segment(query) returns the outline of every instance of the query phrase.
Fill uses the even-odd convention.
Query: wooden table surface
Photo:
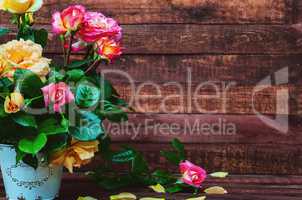
[[[217,185],[222,186],[228,190],[229,194],[225,195],[215,195],[207,196],[208,200],[302,200],[302,176],[267,176],[251,175],[247,176],[235,175],[224,179],[209,179],[204,183],[204,187],[215,186]],[[78,175],[66,175],[63,179],[61,192],[59,200],[76,200],[78,196],[84,196],[88,195],[103,200],[108,200],[110,195],[122,192],[129,192],[133,193],[139,197],[164,197],[164,195],[157,194],[146,188],[138,188],[124,189],[120,191],[106,192],[101,189],[85,177]],[[169,200],[183,200],[192,196],[193,195],[182,193],[178,193],[180,194],[168,195],[165,198]],[[4,190],[2,189],[1,195],[4,196]],[[2,200],[6,198],[0,198]]]

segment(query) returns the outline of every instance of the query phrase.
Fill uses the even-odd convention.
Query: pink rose
[[[103,58],[107,59],[111,61],[117,57],[119,57],[122,53],[122,49],[119,43],[118,43],[111,39],[107,38],[102,38],[101,40],[97,41],[97,46],[98,48],[97,53]]]
[[[122,34],[122,29],[114,19],[105,17],[103,14],[95,12],[87,12],[85,15],[83,24],[80,30],[79,31],[77,36],[86,42],[91,42],[89,43],[95,42],[99,40],[103,37],[109,37],[117,41],[121,40]]]
[[[75,6],[70,6],[61,12],[55,12],[52,17],[52,27],[53,33],[58,34],[64,34],[68,31],[77,31],[82,23],[84,18],[85,12],[85,7],[84,7],[80,5],[73,5]]]
[[[182,175],[182,182],[195,187],[200,187],[201,185],[207,177],[206,172],[203,168],[200,167],[195,165],[188,161],[187,161],[180,163],[179,167]]]
[[[71,102],[74,100],[74,96],[69,87],[66,83],[62,82],[58,82],[60,83],[52,83],[46,86],[41,89],[42,91],[44,96],[45,106],[48,107],[50,103],[53,103],[53,108],[55,112],[60,112],[61,110],[61,106],[62,106]]]

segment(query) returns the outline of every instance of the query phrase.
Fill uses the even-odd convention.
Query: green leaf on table
[[[37,30],[33,30],[34,38],[34,42],[41,45],[43,48],[47,45],[48,37],[48,33],[46,29],[41,29]]]
[[[0,37],[4,36],[10,32],[10,30],[8,28],[0,27]]]
[[[20,92],[26,96],[30,97],[34,97],[41,96],[42,94],[41,88],[42,88],[44,84],[43,83],[39,77],[36,74],[29,70],[19,69],[17,69],[14,74],[14,79],[16,83],[17,86],[16,86],[20,91]]]
[[[148,187],[151,188],[154,192],[159,193],[166,193],[166,191],[164,187],[160,184],[156,184],[158,185],[152,185]]]
[[[67,73],[66,74],[69,81],[72,81],[76,82],[80,80],[85,74],[86,73],[82,70],[78,69],[72,69],[74,70],[67,71]]]
[[[216,173],[211,173],[210,176],[216,178],[225,178],[230,174],[227,172],[214,172]]]
[[[136,155],[136,152],[132,151],[134,150],[130,150],[126,149],[128,150],[121,151],[113,155],[112,160],[113,162],[120,163],[124,163],[134,160]]]
[[[159,153],[170,162],[176,165],[180,165],[179,164],[182,160],[179,155],[180,154],[175,153],[177,152],[162,151]]]
[[[70,134],[75,138],[81,141],[89,141],[97,139],[100,136],[104,134],[104,129],[102,125],[102,121],[99,118],[99,117],[92,113],[87,111],[79,111],[76,117],[77,117],[75,126],[71,127],[70,130]]]
[[[88,59],[84,60],[79,60],[71,62],[72,63],[68,65],[70,66],[68,66],[70,69],[79,68],[83,66],[91,63],[92,61],[93,63],[93,59]]]
[[[184,189],[180,186],[182,185],[176,184],[170,187],[166,188],[166,191],[169,193],[176,193],[181,191]]]
[[[137,198],[134,194],[125,192],[115,195],[111,195],[110,197],[110,200],[127,200],[125,199],[130,200],[136,200]]]
[[[37,128],[37,125],[36,120],[34,116],[23,112],[18,112],[20,113],[13,114],[12,117],[15,122],[20,125],[26,127],[30,127]]]
[[[100,98],[100,92],[99,88],[96,87],[90,83],[85,81],[79,84],[76,89],[75,100],[76,104],[81,107],[88,108],[94,106],[99,102]]]
[[[46,145],[47,141],[47,136],[43,133],[40,134],[32,139],[23,139],[19,141],[18,146],[19,150],[23,151],[22,152],[35,155],[36,154]]]
[[[39,130],[47,135],[54,135],[68,132],[69,124],[68,120],[64,118],[60,121],[53,117],[45,120],[39,124]]]

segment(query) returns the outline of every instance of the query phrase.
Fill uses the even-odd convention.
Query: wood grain
[[[126,142],[130,141],[135,142],[137,141],[147,143],[165,143],[170,142],[173,138],[177,137],[183,142],[190,144],[215,144],[217,145],[221,143],[240,144],[275,144],[276,146],[279,144],[302,144],[302,134],[300,134],[302,127],[302,118],[290,116],[288,120],[288,131],[286,131],[272,127],[255,115],[233,115],[229,114],[225,115],[197,114],[130,114],[128,122],[121,124],[114,124],[104,123],[108,134],[117,142]],[[265,116],[271,119],[271,116]],[[275,148],[271,150],[276,150]]]
[[[288,26],[278,26],[256,25],[245,26],[237,25],[205,25],[183,24],[179,25],[167,24],[165,25],[129,25],[123,26],[124,30],[123,45],[125,48],[125,54],[301,54],[302,52],[300,37],[292,27]],[[56,53],[61,52],[61,48],[60,43],[57,38],[53,38],[46,49],[46,53]],[[1,43],[15,37],[14,34],[0,39]],[[44,27],[49,30],[49,26]]]
[[[60,10],[66,7],[71,3],[77,4],[75,3],[83,4],[90,10],[102,12],[107,15],[113,17],[123,24],[135,24],[158,23],[197,23],[201,24],[244,23],[255,24],[253,23],[274,24],[281,24],[287,22],[290,17],[288,11],[292,7],[286,3],[286,0],[248,0],[244,1],[240,0],[230,0],[226,1],[214,0],[154,0],[150,1],[142,0],[105,0],[101,1],[92,0],[88,0],[84,2],[80,0],[48,0],[44,2],[44,7],[37,13],[37,21],[40,23],[49,23],[51,15],[54,11]],[[0,16],[0,23],[8,23],[8,15],[2,13]]]

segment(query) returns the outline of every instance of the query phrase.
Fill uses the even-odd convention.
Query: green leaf
[[[71,62],[71,63],[68,67],[72,69],[77,68],[79,68],[83,66],[92,62],[94,60],[92,59],[88,59],[84,60],[76,61]]]
[[[47,135],[54,135],[68,132],[68,128],[69,124],[67,119],[63,118],[59,123],[58,120],[54,118],[50,118],[45,120],[39,124],[39,130]]]
[[[40,30],[35,30],[33,31],[34,35],[34,39],[35,43],[40,44],[43,48],[47,45],[48,37],[48,33],[46,29],[38,29]]]
[[[14,79],[17,85],[17,88],[19,88],[20,92],[25,95],[32,98],[33,97],[41,96],[42,94],[41,88],[42,88],[44,84],[42,82],[40,78],[34,73],[29,70],[19,69],[17,69],[14,74]]]
[[[2,27],[0,27],[0,37],[4,36],[10,32],[10,30],[6,28]]]
[[[210,176],[216,178],[225,178],[230,174],[227,172],[214,172],[216,173],[211,173]]]
[[[86,73],[82,70],[78,69],[72,69],[74,70],[67,71],[67,74],[66,72],[69,81],[73,81],[76,82],[80,80],[85,74]]]
[[[86,111],[79,111],[78,115],[77,113],[77,118],[75,126],[70,128],[70,134],[75,138],[81,141],[89,141],[97,139],[100,136],[104,134],[104,129],[102,125],[102,121],[94,114],[90,112]]]
[[[41,133],[32,140],[27,139],[23,139],[19,141],[18,146],[19,150],[23,151],[22,152],[35,155],[36,154],[46,145],[47,141],[47,136],[43,133]]]
[[[100,98],[100,92],[99,88],[96,87],[90,83],[85,81],[79,84],[76,89],[75,100],[76,104],[81,107],[88,108],[94,106],[99,102]]]
[[[97,200],[97,199],[87,196],[85,197],[78,197],[78,199],[76,200]]]
[[[49,74],[48,82],[53,83],[55,83],[61,81],[65,78],[65,75],[64,75],[60,72],[54,69],[53,68]]]
[[[167,159],[167,160],[176,165],[180,165],[179,164],[182,160],[178,154],[174,152],[162,151],[161,150],[161,155]]]
[[[180,156],[181,161],[182,160],[185,160],[185,153],[184,146],[178,139],[174,139],[172,142],[172,146],[176,149]]]
[[[112,160],[114,162],[119,163],[123,163],[131,161],[135,159],[136,155],[136,153],[132,150],[125,150],[123,151],[116,153],[118,154],[113,155]]]
[[[117,122],[117,123],[125,121],[129,120],[128,119],[128,114],[123,110],[117,106],[112,104],[108,102],[104,105],[104,110],[98,114],[102,115],[101,116],[106,118],[112,122]]]
[[[148,187],[151,188],[154,192],[159,193],[166,193],[166,191],[164,187],[160,184],[156,184],[158,185],[152,185]]]
[[[13,120],[20,125],[26,127],[32,127],[37,128],[37,124],[34,116],[32,115],[30,115],[26,113],[21,112],[13,115],[12,116]]]
[[[26,40],[30,40],[34,42],[35,42],[35,37],[34,30],[27,26],[26,26],[21,29],[19,29],[19,31],[17,35],[17,39],[19,40],[22,39]]]
[[[175,185],[168,188],[166,188],[166,191],[169,193],[176,193],[181,191],[184,189],[180,186],[182,185],[176,184]]]
[[[110,99],[114,92],[115,91],[112,85],[108,80],[102,79],[100,81],[101,86],[102,100],[106,100]]]
[[[137,151],[134,159],[132,163],[132,170],[133,174],[140,174],[146,172],[150,171],[149,170],[148,164],[147,163],[145,159],[141,153],[137,153]]]

